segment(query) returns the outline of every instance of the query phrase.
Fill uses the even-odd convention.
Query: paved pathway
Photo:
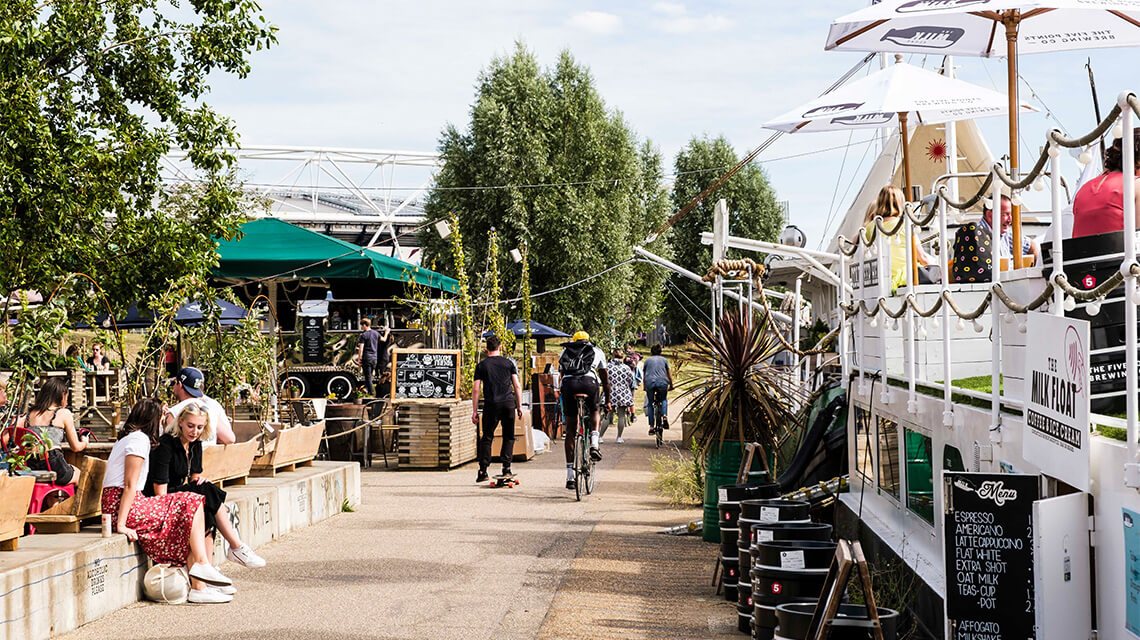
[[[223,566],[240,590],[235,600],[228,605],[168,606],[141,603],[122,609],[63,637],[182,640],[221,639],[342,638],[461,639],[604,638],[745,638],[735,631],[735,608],[714,595],[708,584],[717,548],[693,538],[657,534],[661,528],[700,517],[699,509],[671,509],[648,489],[653,448],[641,421],[622,446],[607,441],[596,494],[579,503],[563,488],[565,468],[560,441],[555,451],[516,466],[524,484],[516,488],[492,490],[473,483],[474,463],[448,473],[365,471],[362,475],[363,503],[355,513],[345,513],[259,549],[270,565],[260,570]]]

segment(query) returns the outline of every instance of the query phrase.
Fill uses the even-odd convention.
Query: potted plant
[[[685,410],[692,420],[692,436],[704,458],[705,478],[705,540],[718,540],[717,487],[735,482],[745,443],[759,443],[762,466],[769,470],[770,453],[775,451],[778,438],[796,423],[795,409],[798,392],[779,365],[772,364],[773,356],[784,350],[767,315],[757,316],[747,313],[731,312],[723,315],[716,323],[716,329],[703,324],[695,328],[695,358],[690,370],[696,373],[686,393],[688,402]]]

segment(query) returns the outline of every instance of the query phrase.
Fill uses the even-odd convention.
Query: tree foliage
[[[205,275],[215,259],[211,236],[232,237],[240,221],[240,196],[231,169],[234,158],[223,149],[238,142],[233,124],[201,101],[209,91],[208,76],[215,71],[245,77],[252,52],[274,43],[274,33],[252,0],[101,0],[5,0],[0,6],[0,174],[0,291],[46,287],[72,271],[92,274],[120,310],[143,295],[164,291],[166,282],[188,274]],[[200,182],[172,195],[161,192],[159,161],[173,146],[185,151]]]
[[[714,206],[719,199],[726,199],[730,216],[729,229],[731,234],[760,240],[775,241],[782,230],[783,222],[776,196],[763,170],[758,164],[753,163],[746,166],[674,225],[671,242],[675,263],[702,276],[711,265],[711,247],[701,243],[700,234],[712,230]],[[679,152],[675,162],[676,177],[672,193],[673,207],[681,209],[742,159],[723,136],[713,139],[693,137],[687,146]],[[679,276],[672,276],[671,283],[685,295],[670,296],[666,302],[666,324],[675,337],[687,335],[689,324],[703,312],[707,320],[709,305],[708,288]],[[730,249],[728,257],[744,257],[742,253]]]
[[[587,70],[564,51],[552,69],[542,69],[534,55],[519,44],[511,55],[495,59],[480,75],[470,123],[464,131],[449,125],[439,144],[444,163],[425,205],[431,218],[455,214],[469,241],[466,256],[471,273],[482,274],[487,255],[486,232],[494,226],[504,252],[526,243],[529,248],[530,285],[536,293],[573,283],[633,257],[632,248],[667,216],[668,202],[660,186],[661,158],[648,143],[641,143],[619,113],[608,110]],[[627,264],[578,286],[534,299],[534,315],[540,321],[568,331],[584,328],[600,339],[621,339],[649,326],[659,309],[662,275],[649,266]],[[429,227],[420,235],[426,255],[452,274],[457,271],[445,244]],[[521,270],[513,264],[502,273],[502,289],[507,298],[519,290]],[[665,240],[658,240],[649,249],[664,253]]]

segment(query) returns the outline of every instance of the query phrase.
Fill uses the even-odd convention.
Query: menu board
[[[951,640],[998,640],[1013,638],[1020,640],[1035,638],[1033,555],[1033,502],[1038,499],[1038,475],[945,472],[946,504],[944,535],[946,567],[946,592],[947,614],[951,624]]]
[[[462,354],[456,350],[408,349],[392,349],[391,354],[391,378],[392,382],[391,399],[443,399],[459,397],[459,368]]]
[[[324,358],[325,343],[323,319],[318,317],[303,317],[302,342],[303,362],[322,362]]]

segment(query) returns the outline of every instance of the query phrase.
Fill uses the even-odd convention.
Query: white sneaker
[[[202,604],[214,604],[227,603],[233,600],[233,595],[225,594],[212,588],[204,589],[190,589],[187,600],[191,603]]]
[[[225,595],[232,596],[236,594],[236,587],[232,586],[215,586],[209,585],[205,588],[216,591]]]
[[[196,563],[189,570],[189,576],[215,586],[232,586],[232,580],[225,576],[216,568],[208,564]]]
[[[266,561],[258,555],[250,548],[248,544],[243,544],[241,547],[229,549],[226,555],[227,559],[234,562],[250,568],[260,568],[266,566]]]
[[[620,444],[624,444],[624,440],[623,438],[619,436],[616,440],[616,443]]]
[[[599,437],[597,441],[598,444],[600,444],[604,443],[604,439],[600,437]]]

